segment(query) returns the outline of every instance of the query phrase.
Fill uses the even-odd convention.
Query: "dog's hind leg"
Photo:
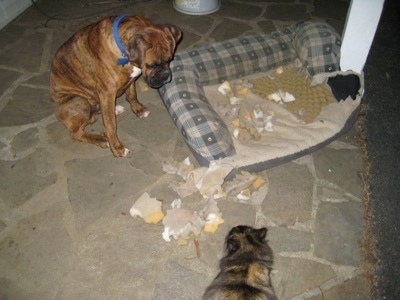
[[[97,119],[100,112],[97,105],[92,106],[87,99],[82,98],[78,96],[74,97],[69,99],[65,102],[57,107],[56,106],[55,114],[58,119],[67,127],[70,132],[71,138],[75,140],[92,144],[105,148],[108,147],[108,142],[107,138],[103,135],[96,134],[92,134],[85,132],[85,127],[90,124],[94,123]]]

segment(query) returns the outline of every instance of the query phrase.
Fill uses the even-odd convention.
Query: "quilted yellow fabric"
[[[287,92],[293,95],[295,99],[294,101],[283,103],[284,107],[293,113],[301,120],[307,123],[312,122],[319,114],[321,110],[321,107],[330,103],[336,101],[328,87],[324,85],[311,86],[311,78],[306,76],[304,73],[294,68],[284,68],[281,74],[276,73],[271,76],[258,78],[251,81],[253,85],[253,92],[263,98],[268,99],[268,96],[272,94],[281,92],[282,93]]]

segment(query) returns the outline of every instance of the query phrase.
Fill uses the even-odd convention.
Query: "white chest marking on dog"
[[[135,78],[137,77],[142,73],[140,68],[139,68],[135,66],[134,65],[133,70],[130,76],[131,78]]]

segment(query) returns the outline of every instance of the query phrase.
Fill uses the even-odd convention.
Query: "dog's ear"
[[[175,44],[177,44],[180,40],[182,37],[182,32],[180,28],[174,25],[168,24],[164,24],[166,25],[159,25],[161,29],[170,34],[171,34],[175,41]]]
[[[137,34],[129,43],[129,49],[128,47],[129,57],[130,61],[137,65],[137,66],[141,66],[144,55],[145,50],[147,46],[146,42],[144,38],[141,34]]]

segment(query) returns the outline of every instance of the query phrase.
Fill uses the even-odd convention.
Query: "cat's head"
[[[226,238],[226,249],[229,256],[235,253],[240,250],[245,251],[249,251],[264,252],[263,250],[269,249],[266,238],[267,232],[268,231],[265,227],[258,229],[253,228],[249,226],[244,225],[240,225],[231,229]]]

